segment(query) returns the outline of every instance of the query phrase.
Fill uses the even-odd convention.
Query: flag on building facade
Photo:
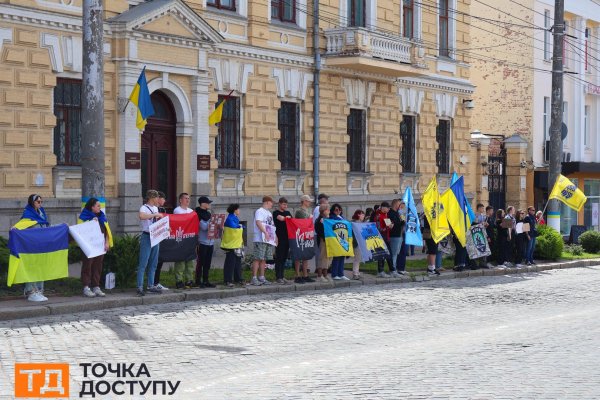
[[[168,238],[160,242],[160,257],[161,261],[188,261],[196,259],[196,249],[199,226],[199,221],[196,212],[185,214],[169,214],[169,224],[170,234]]]
[[[403,199],[406,206],[406,214],[405,237],[405,244],[409,245],[422,246],[423,244],[423,240],[421,231],[419,218],[411,188],[407,187],[404,194]]]
[[[438,243],[451,232],[450,231],[444,207],[441,201],[436,179],[435,175],[430,182],[422,197],[422,201],[424,212],[430,227],[431,237],[436,243]]]
[[[328,257],[347,256],[353,256],[354,254],[352,243],[352,230],[351,223],[345,220],[323,219],[325,241]]]
[[[559,175],[555,184],[549,196],[549,199],[557,199],[559,200],[569,207],[579,212],[587,200],[587,198],[583,192],[567,178],[561,174]]]
[[[10,251],[7,281],[8,287],[16,283],[37,282],[58,279],[68,277],[68,253],[69,229],[66,223],[46,228],[34,229],[10,229],[8,245]]]
[[[149,91],[145,75],[145,67],[144,67],[128,99],[138,108],[136,120],[136,127],[141,131],[143,131],[147,123],[147,119],[155,113],[151,100]]]
[[[226,104],[226,99],[223,99],[211,114],[210,114],[208,119],[209,125],[214,125],[220,123],[222,119],[223,109],[225,102]]]
[[[294,260],[309,260],[315,256],[315,233],[312,218],[304,219],[287,218],[286,221],[287,232],[289,243],[290,256]]]

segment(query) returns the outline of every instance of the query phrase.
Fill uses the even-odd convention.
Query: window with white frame
[[[400,124],[400,137],[402,142],[402,146],[400,152],[400,163],[404,173],[416,173],[416,116],[404,115]]]
[[[585,37],[584,46],[585,70],[586,72],[590,72],[589,65],[589,46],[590,34],[590,30],[589,28],[585,28]]]
[[[550,19],[550,10],[544,10],[544,30],[545,28],[544,35],[544,60],[550,60],[552,52],[551,43],[551,35],[550,28],[551,30]]]
[[[236,0],[207,0],[207,6],[214,7],[218,9],[234,11],[236,11]]]
[[[439,120],[436,129],[436,141],[438,144],[438,148],[436,151],[436,166],[437,164],[439,174],[450,174],[451,150],[451,120]]]
[[[586,105],[585,107],[584,105],[584,135],[583,140],[585,148],[589,148],[590,144],[590,138],[589,115],[590,107]]]
[[[348,26],[353,27],[366,27],[366,0],[349,0],[348,15]]]
[[[450,45],[450,28],[449,24],[450,20],[449,0],[439,0],[438,32],[438,45],[439,55],[445,57],[450,57],[450,53],[449,49]]]
[[[296,4],[296,0],[271,0],[271,19],[274,20],[283,22],[296,23],[296,11],[297,7]]]
[[[347,133],[350,138],[349,142],[347,145],[347,161],[350,166],[350,172],[366,172],[366,111],[361,109],[350,109],[350,113],[347,118]]]
[[[281,106],[278,112],[278,128],[280,131],[280,138],[278,142],[278,158],[281,164],[281,170],[287,170],[298,171],[300,168],[300,104],[292,102],[285,102],[281,101]]]
[[[414,0],[403,0],[402,7],[402,18],[403,26],[402,28],[403,36],[407,38],[414,38],[415,22],[414,24],[415,18],[415,7]]]

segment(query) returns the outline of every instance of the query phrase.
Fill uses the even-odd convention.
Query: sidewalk
[[[34,303],[21,299],[0,301],[0,321],[64,314],[68,314],[123,307],[167,303],[193,301],[275,293],[284,293],[323,290],[362,285],[393,284],[485,276],[532,273],[555,269],[570,268],[579,268],[600,265],[600,259],[590,259],[540,264],[529,267],[517,268],[465,271],[461,272],[445,271],[439,276],[429,277],[425,275],[414,273],[398,278],[377,278],[372,275],[362,274],[361,280],[337,281],[326,283],[317,283],[259,286],[252,286],[230,289],[221,288],[211,289],[170,290],[160,294],[147,294],[143,297],[138,297],[134,291],[129,292],[109,293],[103,298],[85,298],[81,296],[63,297],[52,295],[46,303]],[[351,275],[351,271],[345,271],[347,275]]]

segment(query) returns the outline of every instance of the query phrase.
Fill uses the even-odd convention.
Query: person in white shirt
[[[137,276],[137,295],[142,296],[146,295],[143,289],[144,276],[148,268],[148,291],[154,293],[161,293],[161,289],[156,287],[154,283],[155,270],[158,262],[159,244],[153,247],[151,247],[149,229],[150,225],[166,215],[158,212],[159,193],[155,190],[148,190],[146,194],[146,203],[140,207],[139,214],[140,224],[142,232],[140,238],[140,249]]]
[[[193,286],[195,266],[194,260],[187,261],[178,261],[174,263],[174,270],[176,281],[176,288],[181,289],[185,287],[191,288]],[[190,203],[190,195],[187,193],[181,193],[179,196],[179,206],[174,209],[173,214],[183,214],[194,213],[193,209],[189,207]]]
[[[266,260],[272,260],[274,251],[277,244],[277,237],[275,234],[275,227],[273,217],[270,210],[273,204],[273,199],[269,196],[264,196],[262,200],[262,207],[255,212],[255,221],[253,229],[254,235],[254,251],[255,261],[253,262],[252,269],[253,276],[250,284],[255,286],[266,285],[271,284],[264,276],[266,265]],[[271,226],[270,230],[267,230],[266,226]],[[269,243],[267,242],[274,242],[275,246]],[[257,277],[258,271],[261,274]]]

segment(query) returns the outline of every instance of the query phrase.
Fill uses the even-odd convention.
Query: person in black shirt
[[[526,253],[525,253],[527,265],[534,265],[535,263],[533,258],[535,247],[536,242],[536,238],[538,234],[536,228],[536,211],[534,207],[530,206],[527,210],[528,213],[524,220],[524,222],[529,224],[529,235],[530,239],[527,244]]]
[[[494,208],[489,205],[486,208],[486,219],[487,225],[485,229],[486,231],[488,243],[491,251],[494,253],[494,247],[496,243],[495,238],[495,225]],[[492,268],[492,264],[488,262],[492,259],[492,256],[487,257],[487,265],[486,263],[487,268]]]
[[[288,282],[284,278],[284,269],[289,253],[289,243],[287,235],[287,227],[286,220],[292,217],[291,213],[287,210],[288,206],[288,200],[284,197],[280,197],[278,204],[278,209],[273,212],[274,223],[276,228],[276,233],[278,240],[278,244],[275,250],[275,270],[277,283],[284,284]]]

